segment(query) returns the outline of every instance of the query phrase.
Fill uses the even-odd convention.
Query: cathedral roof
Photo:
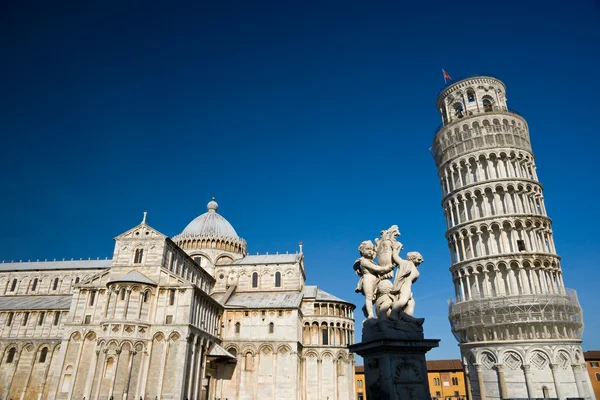
[[[210,357],[223,358],[227,358],[235,360],[236,358],[221,346],[215,343],[210,351],[209,350],[208,356]]]
[[[37,295],[33,296],[30,295],[26,296],[0,296],[0,310],[69,310],[73,296],[71,295]]]
[[[197,217],[187,225],[180,235],[176,237],[219,237],[240,239],[232,225],[223,217],[217,213],[218,205],[214,199],[207,204],[207,212]]]
[[[10,262],[4,262],[0,263],[0,271],[32,270],[54,270],[77,269],[103,269],[111,267],[112,263],[112,259],[108,259],[104,260],[94,260],[46,261]]]
[[[235,293],[223,304],[221,300],[225,298],[225,294],[217,295],[214,296],[215,300],[227,307],[236,308],[266,309],[273,308],[296,308],[300,306],[302,299],[302,294],[298,292],[244,292],[240,293]]]
[[[316,286],[305,286],[303,292],[303,296],[306,298],[315,298],[316,301],[327,301],[349,303],[349,302],[339,298],[321,289]]]
[[[222,265],[251,265],[274,264],[280,264],[293,263],[298,262],[301,258],[302,254],[258,254],[256,255],[248,255],[244,257]]]
[[[112,279],[109,283],[120,282],[135,282],[155,286],[158,284],[136,270],[133,270],[128,273],[118,278]]]

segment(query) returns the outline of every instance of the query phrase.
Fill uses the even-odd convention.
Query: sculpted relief
[[[415,302],[412,291],[412,286],[419,277],[418,267],[424,260],[419,252],[409,252],[403,260],[400,255],[403,245],[396,239],[400,234],[398,226],[392,225],[389,229],[380,231],[380,237],[375,239],[375,245],[371,240],[364,241],[359,245],[360,258],[355,261],[354,270],[360,278],[355,291],[365,294],[365,304],[362,309],[366,318],[365,325],[374,325],[375,321],[369,320],[385,320],[407,323],[402,326],[395,324],[395,329],[422,332],[423,319],[413,317]],[[414,327],[404,326],[407,324],[416,326]]]

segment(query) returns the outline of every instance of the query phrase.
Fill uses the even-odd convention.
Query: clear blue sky
[[[578,290],[586,324],[584,349],[600,349],[598,310],[600,242],[598,238],[598,94],[600,90],[600,5],[592,1],[416,2],[291,1],[183,2],[102,1],[36,2],[5,0],[0,5],[0,116],[2,181],[0,187],[0,258],[7,260],[112,256],[113,237],[139,223],[146,207],[150,225],[173,237],[204,210],[211,196],[216,195],[221,212],[247,241],[250,253],[297,251],[297,242],[304,241],[308,282],[360,306],[363,298],[353,292],[357,278],[351,269],[360,241],[375,238],[380,230],[398,223],[406,251],[419,250],[426,260],[415,288],[418,316],[426,317],[426,336],[442,339],[440,348],[429,353],[430,359],[460,356],[447,320],[447,301],[453,294],[439,184],[434,163],[428,150],[440,118],[435,108],[436,95],[443,85],[442,66],[453,76],[485,72],[499,77],[506,83],[509,106],[519,111],[529,122],[534,150],[567,286]]]

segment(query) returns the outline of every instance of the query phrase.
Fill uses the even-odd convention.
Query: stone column
[[[128,366],[128,373],[125,387],[124,389],[123,400],[127,400],[128,396],[130,383],[131,379],[132,369],[133,365],[134,357],[137,353],[135,350],[131,349],[130,354]]]
[[[531,377],[530,365],[523,365],[523,369],[525,377],[526,384],[528,396],[530,398],[535,398],[535,390],[534,390],[532,382]]]
[[[572,368],[576,383],[578,393],[579,397],[586,398],[587,396],[587,392],[584,385],[582,381],[581,372],[581,365],[579,364],[572,364]]]
[[[502,364],[496,364],[496,366],[500,388],[501,396],[502,399],[507,399],[508,397],[508,393],[506,385],[504,373]]]
[[[560,400],[564,399],[564,397],[560,390],[561,388],[560,380],[558,376],[558,369],[561,367],[557,364],[550,364],[550,366],[552,373],[555,389],[556,393],[556,397]]]
[[[480,396],[480,400],[486,400],[486,393],[482,369],[480,364],[474,364],[474,365],[476,369],[478,382]]]
[[[121,349],[117,349],[116,351],[115,364],[114,375],[113,373],[112,381],[110,386],[110,390],[108,395],[109,399],[112,397],[117,378],[118,369],[120,356],[121,352]]]

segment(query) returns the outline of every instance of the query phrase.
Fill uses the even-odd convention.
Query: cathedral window
[[[78,284],[80,282],[80,278],[78,277],[76,277],[75,280],[75,284]]]
[[[54,326],[58,325],[60,318],[60,312],[57,311],[56,313],[55,311],[53,324]]]
[[[61,387],[61,392],[69,392],[71,389],[72,378],[73,368],[72,366],[68,366],[65,371],[62,388]]]
[[[34,293],[37,287],[38,281],[38,280],[39,279],[35,278],[32,283],[32,285],[31,289]]]
[[[324,345],[328,345],[329,340],[328,333],[328,329],[327,327],[323,327],[322,330],[322,344]]]
[[[134,264],[138,264],[142,263],[143,253],[143,249],[136,249],[134,259]]]
[[[525,242],[522,240],[517,240],[517,243],[518,251],[524,251],[526,250],[525,246]]]
[[[8,352],[7,358],[6,361],[7,364],[13,363],[15,356],[16,352],[16,348],[12,347]]]
[[[193,258],[196,263],[200,266],[202,266],[201,260],[202,262],[202,257],[198,256]]]
[[[274,323],[270,322],[272,323],[269,323],[269,332],[270,334],[274,333]]]
[[[12,283],[10,291],[13,292],[15,291],[17,284],[17,279],[14,279]]]
[[[543,396],[544,398],[548,398],[550,397],[549,395],[549,391],[547,386],[543,386],[542,388]],[[598,379],[598,374],[597,377]]]
[[[245,370],[251,371],[252,370],[253,370],[254,363],[253,362],[253,357],[252,353],[248,352],[245,356]]]
[[[25,312],[23,315],[22,321],[22,325],[24,326],[28,324],[27,323],[29,318],[29,312]]]
[[[238,334],[240,333],[241,328],[241,324],[238,322],[236,322],[235,327],[235,333]]]
[[[281,310],[278,311],[278,316],[281,317],[283,316],[283,311]]]
[[[38,326],[44,325],[43,324],[45,317],[45,312],[40,312],[38,319]]]
[[[275,287],[281,287],[281,274],[279,271],[275,273]]]
[[[44,363],[45,362],[47,357],[48,349],[47,347],[46,347],[41,350],[38,362],[40,363]]]
[[[166,318],[166,322],[164,323],[168,324],[172,324],[173,318],[173,316],[171,315],[167,315]]]
[[[84,320],[84,324],[88,325],[89,323],[90,325],[91,319],[91,315],[86,315]]]
[[[125,298],[126,292],[124,288],[123,287],[120,291],[120,298],[121,300],[125,300]]]
[[[94,305],[95,297],[95,292],[93,291],[91,291],[89,297],[90,295],[89,300],[89,306],[93,306]]]
[[[13,321],[14,316],[14,312],[10,312],[8,313],[7,322],[7,326],[11,326]]]
[[[175,289],[171,289],[170,292],[169,305],[174,305],[175,301]]]
[[[257,288],[258,286],[258,273],[256,272],[255,271],[252,275],[252,288]]]
[[[147,303],[148,301],[149,295],[148,297],[148,293],[147,291],[143,293],[143,303]]]
[[[57,290],[59,281],[59,278],[55,278],[53,282],[53,289],[51,290]]]
[[[237,358],[237,352],[235,348],[231,348],[229,349],[228,350],[228,351],[232,356]]]

